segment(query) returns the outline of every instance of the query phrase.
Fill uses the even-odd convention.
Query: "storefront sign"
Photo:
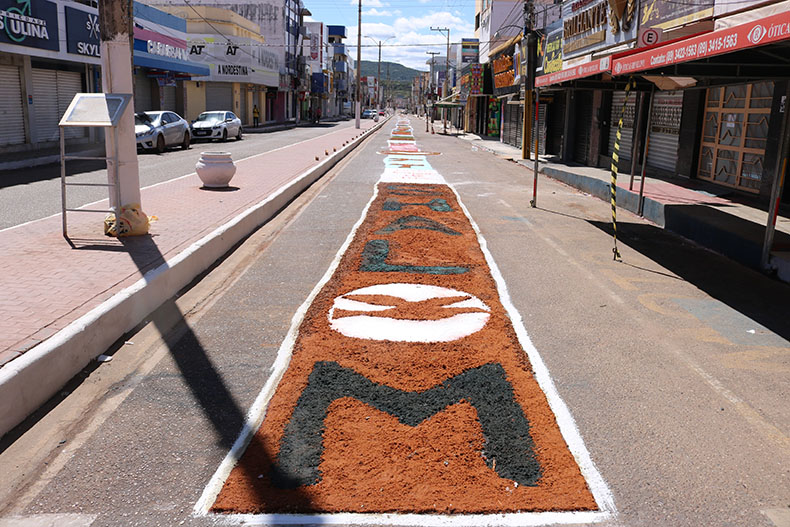
[[[563,30],[559,29],[547,34],[546,43],[543,65],[543,73],[546,74],[557,72],[562,69],[563,61],[562,46]]]
[[[98,13],[85,11],[65,6],[66,29],[67,39],[67,52],[75,54],[96,57],[100,57],[99,24],[98,17]]]
[[[640,11],[640,28],[653,28],[668,29],[681,26],[693,22],[713,16],[714,0],[696,0],[692,2],[678,2],[674,0],[641,0]]]
[[[568,68],[560,71],[540,76],[536,78],[535,83],[536,87],[541,87],[586,77],[601,73],[609,70],[610,62],[610,57],[604,57],[604,58]]]
[[[461,38],[461,44],[462,64],[470,64],[478,62],[479,50],[479,39]]]
[[[607,48],[636,38],[637,22],[637,0],[622,0],[617,2],[604,0],[565,0],[562,5],[563,31],[562,53],[567,58]]]
[[[614,59],[612,72],[616,75],[622,75],[634,72],[652,69],[704,58],[780,41],[790,39],[790,12],[783,12],[760,20],[694,37],[615,60]]]
[[[59,51],[59,41],[57,7],[54,3],[44,0],[33,1],[29,0],[0,0],[0,42],[23,46],[55,51]]]
[[[509,55],[503,55],[493,60],[494,87],[498,89],[508,87],[514,84],[515,77],[513,66],[513,57]]]
[[[319,40],[320,36],[316,33],[312,33],[310,37],[310,56],[312,60],[318,59],[319,55]]]
[[[274,54],[252,39],[241,37],[235,37],[231,40],[211,35],[192,35],[188,37],[186,49],[190,60],[207,64],[212,69],[208,80],[219,81],[243,82],[273,86],[279,85],[278,62]]]
[[[482,73],[483,69],[483,65],[478,63],[470,65],[470,86],[469,91],[470,95],[477,95],[482,94],[483,90],[483,77]]]
[[[147,40],[147,52],[152,54],[180,60],[188,60],[188,53],[186,48],[179,47],[154,40]]]

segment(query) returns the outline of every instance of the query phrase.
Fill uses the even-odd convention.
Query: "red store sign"
[[[612,69],[613,75],[621,75],[695,60],[780,41],[790,38],[790,12],[784,12],[755,21],[691,38],[618,59],[614,59]]]
[[[599,59],[551,73],[540,76],[535,79],[535,83],[536,87],[541,87],[590,76],[607,71],[609,70],[610,62],[610,56]]]

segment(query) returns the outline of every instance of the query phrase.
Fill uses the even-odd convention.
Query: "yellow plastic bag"
[[[125,205],[121,207],[120,219],[117,222],[114,214],[109,214],[104,221],[104,233],[108,236],[120,237],[147,234],[151,220],[156,218],[150,218],[143,213],[139,204],[135,203]]]

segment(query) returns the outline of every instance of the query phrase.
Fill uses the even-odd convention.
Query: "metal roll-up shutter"
[[[35,115],[34,123],[37,141],[59,141],[57,82],[57,75],[55,70],[32,68],[32,74],[34,111]]]
[[[537,119],[533,123],[530,147],[530,151],[534,150],[535,134],[539,133],[538,153],[541,155],[545,155],[546,151],[547,115],[547,104],[539,104]]]
[[[632,144],[635,109],[636,93],[630,93],[623,118],[623,129],[622,127],[619,155],[620,160],[626,159],[630,160]],[[613,94],[611,110],[611,123],[608,150],[610,156],[613,153],[617,130],[622,108],[626,95],[625,91],[617,91]],[[619,169],[622,170],[624,166],[620,165]]]
[[[25,142],[25,124],[19,67],[15,66],[0,65],[0,119],[2,119],[2,126],[0,126],[0,146],[16,144],[21,144]]]
[[[240,90],[240,108],[238,117],[241,119],[243,125],[247,125],[249,124],[247,116],[247,90],[244,86]]]
[[[162,86],[163,94],[163,106],[162,110],[164,110],[176,112],[176,86]]]
[[[521,146],[516,143],[519,125],[518,118],[518,113],[517,106],[505,103],[504,105],[503,134],[502,136],[505,143],[512,146]]]
[[[575,143],[573,153],[574,161],[584,164],[589,164],[591,132],[593,96],[592,92],[586,91],[577,91],[575,98]]]
[[[58,105],[56,126],[66,111],[76,94],[83,91],[82,75],[78,72],[64,71],[56,71],[57,83],[57,105]],[[87,131],[82,127],[64,127],[64,137],[69,138],[84,137]]]
[[[134,76],[134,110],[136,113],[153,110],[151,94],[151,80],[143,71],[138,71]]]
[[[518,148],[522,148],[523,128],[523,104],[519,104],[514,106],[514,111],[518,124],[516,128],[516,133],[515,144]]]
[[[206,82],[206,111],[234,111],[233,102],[233,87],[232,83],[210,82]]]
[[[654,93],[653,108],[651,118],[647,163],[648,167],[656,168],[674,173],[676,166],[683,98],[683,91],[672,91],[668,92],[658,92]]]

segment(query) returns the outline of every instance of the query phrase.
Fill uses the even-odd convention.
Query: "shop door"
[[[25,124],[20,77],[20,69],[16,66],[0,65],[0,118],[3,124],[0,128],[0,146],[25,143]]]
[[[206,111],[234,111],[233,100],[233,87],[232,83],[210,82],[206,82]]]
[[[593,93],[590,91],[576,91],[574,99],[575,105],[575,144],[573,150],[574,161],[583,164],[589,164],[589,160],[591,133],[591,128],[593,109]]]
[[[627,171],[630,167],[630,163],[634,123],[636,95],[635,93],[630,93],[623,118],[623,124],[619,149],[619,155],[620,163],[618,167],[619,171]],[[626,91],[616,91],[613,95],[611,108],[610,131],[608,150],[608,155],[611,156],[614,151],[614,146],[618,125],[626,95]],[[625,159],[629,162],[626,164],[622,163]]]
[[[762,175],[765,150],[774,86],[772,82],[763,82],[754,84],[712,88],[707,91],[698,176],[703,179],[707,179],[720,184],[752,192],[759,192]]]
[[[650,130],[647,161],[647,166],[674,174],[677,158],[678,145],[683,98],[683,91],[672,91],[668,92],[655,92],[650,121]]]
[[[82,91],[82,78],[81,73],[33,68],[32,73],[36,133],[38,142],[59,140],[60,134],[58,123],[71,102],[75,94]],[[83,137],[86,131],[80,127],[66,127],[65,132],[65,138]]]
[[[153,110],[151,94],[151,79],[141,70],[139,70],[134,76],[134,110],[136,113]]]
[[[176,93],[177,89],[176,86],[162,86],[163,96],[163,105],[161,109],[176,112],[176,103],[177,97]]]

